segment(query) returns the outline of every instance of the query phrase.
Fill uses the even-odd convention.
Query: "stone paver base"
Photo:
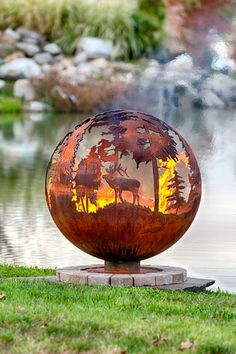
[[[184,269],[179,267],[159,266],[143,266],[146,271],[145,273],[127,274],[118,274],[102,272],[97,272],[96,269],[103,268],[103,265],[91,265],[87,266],[83,266],[69,267],[57,270],[57,277],[58,281],[63,282],[68,282],[81,284],[94,285],[121,286],[159,286],[184,283],[187,279],[187,271]],[[150,272],[146,270],[150,267]]]

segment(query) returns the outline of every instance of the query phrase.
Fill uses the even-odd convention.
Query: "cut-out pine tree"
[[[167,197],[167,206],[166,211],[173,210],[175,210],[175,214],[177,214],[180,207],[184,205],[185,204],[185,200],[183,196],[183,191],[185,188],[184,183],[184,181],[175,169],[174,171],[174,175],[169,181],[168,189],[172,191],[172,194]]]

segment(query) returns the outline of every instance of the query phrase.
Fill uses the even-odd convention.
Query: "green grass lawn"
[[[0,280],[1,278],[10,277],[19,277],[38,276],[46,276],[55,275],[56,271],[52,269],[33,267],[16,266],[8,265],[0,265]]]
[[[220,292],[203,292],[199,293],[168,291],[160,291],[149,288],[123,288],[101,287],[50,283],[45,281],[33,281],[11,280],[1,279],[0,284],[0,334],[0,353],[7,354],[15,353],[20,354],[30,353],[51,354],[57,353],[63,354],[86,353],[90,354],[101,353],[178,353],[182,342],[191,341],[193,348],[184,350],[185,352],[204,353],[236,353],[236,296]],[[34,274],[42,275],[42,271],[34,269]],[[32,275],[33,269],[29,269],[27,274]],[[20,274],[19,269],[11,274]]]

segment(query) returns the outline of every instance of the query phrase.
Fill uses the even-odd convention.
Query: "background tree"
[[[176,209],[176,215],[178,211],[181,206],[185,204],[185,200],[182,194],[183,194],[183,190],[185,189],[184,185],[184,181],[181,177],[175,169],[174,172],[174,177],[169,180],[170,183],[167,188],[173,190],[173,193],[169,196],[167,197],[168,205],[166,209],[166,211],[173,209]]]
[[[158,160],[166,161],[170,159],[178,160],[175,140],[169,133],[168,129],[163,122],[147,115],[147,120],[139,116],[134,120],[125,121],[120,124],[126,128],[124,135],[124,143],[128,150],[133,153],[133,157],[136,162],[138,167],[141,162],[145,162],[146,164],[151,161],[153,173],[154,193],[154,211],[159,212],[159,168],[160,168]],[[143,113],[142,116],[146,116]]]
[[[102,135],[105,136],[110,134],[114,137],[112,141],[104,139],[101,140],[100,144],[109,147],[114,146],[114,156],[108,154],[100,151],[100,155],[103,161],[108,161],[114,157],[120,152],[120,157],[132,154],[138,169],[140,162],[152,163],[154,190],[154,211],[159,212],[159,165],[158,160],[166,161],[170,159],[178,160],[178,154],[176,148],[176,143],[173,136],[169,135],[169,129],[165,124],[165,123],[149,115],[131,111],[122,111],[118,110],[100,114],[96,116],[94,122],[90,125],[89,132],[94,128],[105,126],[107,125],[108,131],[103,132]]]

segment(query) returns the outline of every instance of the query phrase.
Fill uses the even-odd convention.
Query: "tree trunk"
[[[157,159],[154,157],[152,160],[153,175],[154,185],[154,212],[158,212],[159,210],[159,172],[157,163]]]

